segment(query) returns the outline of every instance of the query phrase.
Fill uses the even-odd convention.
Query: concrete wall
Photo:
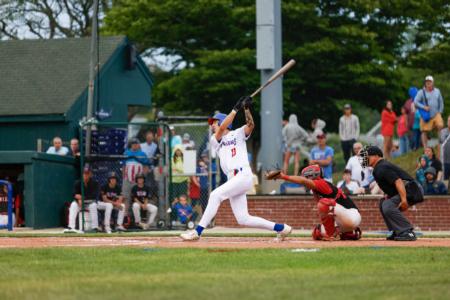
[[[253,196],[248,198],[249,213],[258,216],[277,222],[290,224],[296,229],[311,229],[314,225],[320,223],[317,214],[316,203],[310,195],[300,195],[298,196]],[[430,231],[450,230],[450,196],[436,196],[434,197],[427,197],[424,203],[411,208],[407,213],[410,220],[417,229],[424,231]],[[387,230],[383,220],[379,211],[379,197],[363,196],[363,197],[352,197],[358,207],[362,216],[362,222],[361,227],[363,231],[371,230]],[[238,227],[232,212],[228,201],[224,201],[221,206],[215,220],[216,226],[234,227]]]

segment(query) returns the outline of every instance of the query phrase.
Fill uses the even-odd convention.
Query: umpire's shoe
[[[392,231],[386,238],[386,240],[392,240],[392,241],[396,239],[394,238],[398,235],[394,232],[396,231]]]
[[[407,230],[409,231],[405,231],[395,236],[394,239],[396,241],[416,241],[417,239],[417,238],[415,234],[412,230]]]

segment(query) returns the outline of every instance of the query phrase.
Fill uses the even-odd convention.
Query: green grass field
[[[450,250],[441,248],[374,248],[347,248],[323,249],[314,253],[294,253],[289,250],[243,250],[227,252],[198,249],[88,248],[62,248],[21,250],[11,249],[0,251],[0,299],[209,299],[409,299],[450,299]]]

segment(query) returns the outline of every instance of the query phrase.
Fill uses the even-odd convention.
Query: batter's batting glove
[[[244,109],[248,109],[252,106],[253,102],[253,101],[252,97],[248,96],[245,96],[243,101],[244,105]]]
[[[270,170],[265,172],[265,177],[267,180],[272,180],[281,179],[282,177],[282,171],[280,170]]]
[[[233,108],[233,110],[237,112],[242,109],[244,105],[244,101],[242,101],[246,98],[244,97],[243,97],[239,98],[239,99]]]

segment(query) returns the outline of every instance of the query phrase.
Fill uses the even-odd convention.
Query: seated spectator
[[[354,155],[349,159],[345,168],[346,169],[351,171],[351,179],[354,181],[358,182],[359,186],[362,187],[366,188],[368,187],[370,183],[369,179],[371,175],[372,169],[373,168],[362,168],[358,155],[357,155],[362,148],[364,146],[359,142],[358,142],[353,145],[353,153]]]
[[[181,195],[180,197],[175,199],[175,200],[172,204],[172,208],[175,212],[178,221],[183,224],[187,224],[190,221],[195,222],[197,215],[193,210],[192,205],[188,204],[186,195]]]
[[[190,135],[187,133],[186,132],[183,136],[182,143],[182,147],[183,145],[184,150],[194,150],[195,148],[195,143],[194,141],[190,139]]]
[[[121,187],[118,183],[118,179],[115,172],[111,172],[108,176],[108,182],[102,187],[101,192],[101,201],[98,201],[97,206],[97,210],[101,210],[105,211],[104,216],[104,224],[106,233],[111,233],[111,227],[110,229],[111,220],[111,216],[113,209],[118,211],[117,225],[116,230],[119,231],[127,231],[123,226],[125,207],[123,199]]]
[[[135,223],[136,225],[145,230],[148,229],[155,219],[157,214],[158,208],[154,205],[149,202],[151,193],[149,189],[145,184],[145,178],[143,174],[138,174],[136,177],[136,184],[131,190],[131,196],[133,203],[132,207]],[[141,223],[141,210],[147,211],[147,223]]]
[[[69,151],[68,147],[62,146],[62,141],[60,137],[55,137],[53,140],[53,146],[49,147],[49,148],[46,153],[49,154],[54,154],[63,156],[68,155]]]
[[[0,225],[5,226],[8,224],[8,186],[5,184],[0,184]],[[12,221],[13,226],[15,226],[16,220],[14,212],[13,213],[12,216],[13,220]],[[13,207],[14,205],[14,201],[13,203]],[[14,210],[14,206],[13,208],[13,212]]]
[[[429,160],[427,156],[426,155],[422,155],[418,160],[418,165],[416,171],[416,179],[422,186],[424,185],[426,180],[425,173],[429,166]]]
[[[437,174],[437,180],[441,180],[442,178],[442,164],[441,162],[436,156],[433,148],[428,146],[424,150],[424,154],[428,157],[429,161],[429,166],[433,167],[436,170]]]
[[[69,155],[75,157],[81,156],[80,155],[79,143],[78,139],[74,138],[70,140],[70,150],[68,154]]]
[[[332,168],[334,152],[333,148],[332,148],[326,144],[326,133],[322,133],[317,136],[317,145],[311,149],[311,153],[310,158],[311,156],[310,164],[318,164],[322,168],[323,172],[323,178],[328,181],[332,183]]]
[[[351,171],[346,169],[343,173],[343,180],[339,181],[337,185],[337,187],[342,189],[342,192],[343,190],[345,194],[357,194],[364,193],[364,189],[359,186],[358,182],[352,180],[351,175]]]
[[[450,138],[449,140],[450,132],[450,115],[447,119],[447,127],[443,128],[440,132],[439,137],[439,142],[442,148],[441,149],[443,155],[444,171],[444,180],[448,180],[450,177]]]
[[[80,211],[82,207],[82,189],[81,184],[83,184],[84,200],[84,208],[88,207],[90,215],[91,220],[91,224],[94,231],[101,231],[98,225],[97,201],[99,196],[99,186],[97,182],[92,177],[92,173],[89,167],[85,165],[83,172],[82,180],[77,180],[74,185],[74,199],[70,206],[69,211],[69,220],[68,229],[64,230],[65,233],[74,233],[79,232],[74,228],[76,228],[75,224],[77,216]]]
[[[447,189],[444,183],[443,182],[436,179],[436,171],[433,167],[429,167],[425,172],[426,180],[424,187],[424,194],[427,195],[446,195],[447,193]]]

